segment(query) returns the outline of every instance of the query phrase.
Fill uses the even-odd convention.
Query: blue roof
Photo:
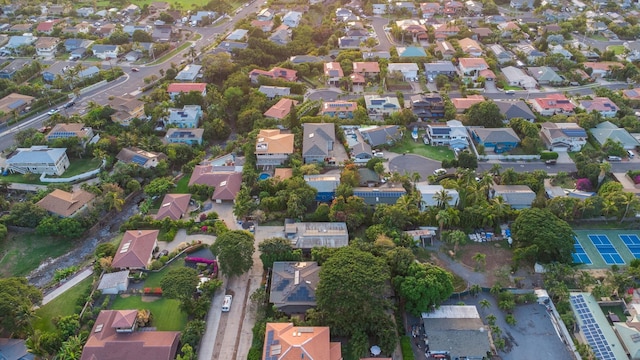
[[[407,47],[403,49],[398,49],[399,56],[402,57],[425,57],[426,55],[424,48],[418,47]]]
[[[143,166],[147,161],[147,159],[146,158],[139,155],[134,155],[131,160],[133,162],[141,166]]]

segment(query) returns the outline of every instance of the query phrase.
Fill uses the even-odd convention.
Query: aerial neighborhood
[[[640,111],[640,4],[627,0],[448,0],[440,1],[314,0],[58,2],[3,1],[0,11],[0,359],[133,360],[329,360],[416,359],[437,360],[640,359]]]

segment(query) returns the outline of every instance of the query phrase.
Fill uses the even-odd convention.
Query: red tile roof
[[[354,62],[353,65],[353,72],[356,73],[378,73],[380,72],[380,68],[378,62]]]
[[[340,342],[330,342],[330,331],[329,327],[297,327],[290,323],[266,323],[265,344],[263,350],[263,358],[274,357],[278,360],[298,360],[303,358],[329,360],[342,360],[341,350],[341,346]],[[270,343],[266,340],[272,335],[273,341]],[[272,342],[278,341],[277,345]]]
[[[36,29],[36,31],[44,32],[48,32],[52,30],[57,23],[61,21],[59,19],[57,20],[49,20],[39,23]]]
[[[572,112],[574,109],[574,105],[562,94],[548,94],[546,98],[539,98],[533,99],[541,109],[560,109],[566,112]]]
[[[298,101],[286,98],[282,98],[262,115],[266,116],[264,117],[269,117],[282,120],[288,116],[292,108],[297,105]]]
[[[191,194],[166,194],[158,211],[155,217],[156,220],[160,220],[165,218],[169,218],[173,220],[178,220],[182,218],[182,216],[186,214],[188,210],[189,204],[191,198]]]
[[[207,83],[171,83],[166,90],[170,93],[178,93],[183,92],[187,93],[191,91],[205,92]]]
[[[213,166],[209,165],[197,165],[194,169],[188,186],[195,184],[202,184],[215,187],[214,193],[212,197],[213,200],[222,200],[226,201],[230,200],[234,200],[241,187],[242,181],[242,174],[240,173],[229,171],[213,171]]]
[[[126,232],[114,257],[112,263],[112,268],[146,268],[151,258],[152,253],[157,243],[157,238],[160,230],[131,230]]]

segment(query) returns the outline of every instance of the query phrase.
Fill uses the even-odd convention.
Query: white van
[[[618,156],[608,156],[607,160],[610,161],[622,161],[622,158]]]
[[[223,302],[222,308],[222,312],[229,312],[232,302],[232,295],[225,295]]]
[[[634,157],[634,155],[633,151],[629,150],[627,150],[627,152],[629,159],[633,159]]]

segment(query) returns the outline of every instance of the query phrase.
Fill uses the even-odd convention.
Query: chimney
[[[141,235],[141,230],[138,230],[138,235]]]

